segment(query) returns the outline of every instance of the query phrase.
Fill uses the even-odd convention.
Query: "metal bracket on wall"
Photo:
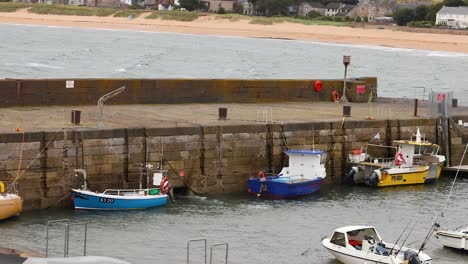
[[[100,112],[100,117],[98,126],[99,128],[103,128],[104,126],[104,112],[103,114],[104,102],[105,102],[113,97],[114,97],[119,94],[125,90],[126,86],[123,86],[106,94],[100,97],[97,104]]]

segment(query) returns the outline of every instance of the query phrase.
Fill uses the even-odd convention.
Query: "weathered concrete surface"
[[[97,107],[84,106],[76,108],[83,111],[83,125],[71,126],[69,122],[70,108],[56,107],[0,108],[0,179],[9,182],[16,178],[20,167],[19,191],[24,200],[25,209],[45,208],[55,203],[80,184],[73,172],[73,168],[85,168],[88,172],[89,182],[92,189],[101,191],[107,188],[137,187],[139,179],[139,164],[146,163],[157,165],[161,159],[161,146],[164,146],[165,169],[169,170],[169,177],[176,187],[187,187],[198,193],[205,193],[245,191],[248,178],[257,173],[260,168],[278,171],[287,160],[282,151],[288,149],[320,149],[328,151],[327,183],[340,183],[346,164],[346,155],[352,150],[366,144],[378,131],[384,144],[391,144],[392,140],[410,138],[418,126],[428,139],[436,143],[442,143],[442,138],[439,119],[430,118],[428,108],[420,107],[418,117],[413,117],[413,106],[410,100],[383,100],[372,104],[372,115],[376,120],[365,119],[369,114],[369,104],[352,104],[351,117],[342,119],[342,103],[310,103],[227,104],[141,105],[105,106],[106,129],[97,129],[98,114]],[[467,108],[456,108],[453,113],[458,116],[451,121],[451,161],[458,165],[464,146],[468,141],[466,129],[455,125],[458,119],[468,120]],[[13,132],[15,127],[20,127],[26,132],[21,165],[19,161],[22,145],[22,134]],[[218,120],[218,107],[228,107],[228,120]],[[270,110],[273,114],[265,123],[265,116]],[[184,177],[177,176],[184,169]]]
[[[227,125],[254,124],[266,119],[281,123],[336,121],[342,121],[343,104],[330,102],[282,102],[284,103],[228,104],[178,104],[136,105],[106,105],[104,109],[105,129],[117,128],[170,127],[200,125],[204,126],[211,125]],[[97,129],[99,119],[99,110],[97,106],[78,106],[70,107],[52,106],[48,107],[14,107],[0,109],[0,133],[13,133],[17,126],[28,132],[37,131],[54,131],[60,128],[83,130]],[[431,113],[426,103],[419,102],[418,117],[414,117],[414,101],[403,99],[379,99],[371,105],[371,116],[377,120],[413,119],[430,118]],[[345,120],[354,121],[365,120],[369,115],[369,104],[347,103],[351,108],[351,116]],[[72,109],[81,110],[81,125],[73,127],[70,123]],[[228,120],[218,120],[218,110],[221,106],[228,108]],[[454,108],[454,115],[468,115],[468,107]]]

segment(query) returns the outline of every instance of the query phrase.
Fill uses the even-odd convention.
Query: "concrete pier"
[[[442,140],[440,120],[431,116],[427,102],[419,102],[418,116],[414,116],[414,100],[400,99],[377,99],[370,105],[366,103],[334,103],[328,96],[322,99],[294,100],[276,98],[274,102],[241,103],[229,102],[207,103],[131,104],[105,105],[104,110],[104,128],[99,128],[99,109],[91,104],[76,106],[50,106],[44,105],[2,108],[0,132],[0,180],[10,182],[16,177],[20,155],[22,159],[20,167],[19,191],[24,200],[25,209],[46,208],[61,201],[60,205],[66,205],[70,199],[61,199],[69,194],[69,190],[80,186],[80,181],[74,176],[73,169],[82,168],[87,170],[90,187],[98,192],[110,188],[138,188],[141,164],[149,163],[156,165],[161,162],[162,149],[164,145],[164,166],[172,183],[178,188],[186,188],[198,194],[246,191],[248,178],[257,174],[259,170],[277,171],[288,161],[283,151],[290,149],[320,149],[328,152],[327,184],[340,184],[345,170],[347,154],[367,143],[379,132],[383,144],[391,145],[393,139],[410,139],[418,127],[428,140],[440,144]],[[458,165],[468,137],[468,129],[455,125],[458,120],[468,121],[468,107],[453,108],[454,118],[450,120],[450,159],[453,165]],[[71,110],[82,111],[80,125],[74,125],[70,123]],[[351,106],[350,117],[343,117],[343,106]],[[219,108],[227,108],[226,119],[219,119]],[[23,134],[15,131],[18,126],[25,132],[25,141],[22,145]]]

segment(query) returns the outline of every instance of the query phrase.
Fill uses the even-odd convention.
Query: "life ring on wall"
[[[164,177],[161,181],[160,185],[161,193],[165,194],[168,193],[170,186],[170,184],[168,179],[165,175]]]
[[[338,91],[334,90],[333,91],[331,95],[332,100],[335,102],[339,102],[340,100],[340,93],[339,95]]]
[[[316,92],[320,92],[322,90],[323,86],[323,85],[322,81],[318,80],[316,81],[315,81],[314,85],[314,89]]]
[[[404,163],[406,163],[403,155],[401,152],[398,152],[395,156],[394,162],[396,166],[400,166]]]

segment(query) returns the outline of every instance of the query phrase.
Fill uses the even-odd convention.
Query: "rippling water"
[[[259,200],[244,194],[202,197],[179,197],[176,205],[144,211],[120,212],[92,212],[68,210],[49,210],[25,213],[19,218],[0,223],[1,246],[43,251],[45,246],[45,221],[69,217],[73,222],[84,221],[89,223],[88,254],[113,256],[136,263],[184,263],[186,241],[193,238],[209,238],[209,244],[229,242],[230,263],[336,263],[320,244],[320,238],[331,233],[335,227],[358,224],[375,225],[386,241],[395,241],[405,226],[413,220],[417,224],[407,244],[417,248],[426,234],[434,216],[438,214],[449,189],[450,176],[433,185],[375,189],[360,187],[339,186],[324,188],[320,193],[298,200]],[[353,55],[349,76],[378,76],[380,85],[379,92],[381,96],[422,97],[423,89],[451,89],[461,102],[468,101],[468,91],[465,80],[468,69],[468,54],[462,54],[379,47],[369,47],[295,41],[202,36],[140,32],[41,27],[36,26],[0,25],[0,77],[17,78],[83,78],[92,77],[133,78],[179,77],[196,78],[341,78],[343,71],[341,61],[343,53]],[[464,179],[458,185],[447,213],[448,225],[453,228],[465,224],[468,199],[463,190],[468,188],[468,180]],[[427,253],[434,259],[434,263],[467,263],[468,256],[441,247],[435,238],[427,244]],[[62,237],[59,231],[54,229],[51,245],[53,254],[60,255]],[[76,229],[72,232],[71,255],[80,254],[79,234]],[[201,261],[203,255],[195,251],[192,259]],[[220,252],[215,252],[217,257],[221,258]]]
[[[466,72],[468,72],[468,54],[414,50],[387,47],[346,45],[282,40],[187,35],[167,33],[121,31],[14,25],[0,25],[0,57],[0,77],[17,78],[79,78],[97,77],[128,78],[162,78],[169,77],[204,78],[343,78],[342,55],[353,55],[348,76],[377,76],[379,80],[379,95],[383,96],[421,98],[426,88],[426,99],[428,90],[453,90],[455,98],[459,98],[460,103],[468,102],[468,90],[466,86]]]
[[[244,194],[201,197],[179,197],[176,205],[144,211],[118,212],[94,212],[67,210],[54,210],[26,213],[19,218],[1,223],[0,231],[4,239],[0,240],[0,246],[9,246],[14,245],[21,248],[43,251],[45,246],[45,221],[55,219],[68,218],[72,221],[85,221],[89,223],[88,253],[96,255],[108,255],[124,259],[133,263],[185,263],[186,254],[185,247],[188,240],[195,238],[208,238],[209,244],[229,242],[229,263],[315,263],[338,264],[319,243],[323,236],[330,235],[336,227],[359,224],[376,226],[384,240],[395,241],[408,223],[413,221],[417,224],[406,244],[417,249],[429,229],[433,218],[440,213],[450,188],[452,176],[446,176],[436,184],[375,189],[361,186],[339,186],[322,189],[320,193],[298,200],[261,200]],[[468,187],[468,179],[461,179],[454,190],[454,199],[450,202],[446,215],[446,224],[452,228],[466,224],[466,212],[468,208],[468,198],[465,191]],[[427,253],[433,258],[433,262],[442,264],[467,263],[468,255],[445,249],[439,244],[437,239],[432,238],[427,245]],[[61,233],[57,229],[53,233],[52,247],[54,255],[59,255],[63,250]],[[78,254],[82,248],[78,241],[78,230],[74,228],[71,254]],[[202,255],[195,246],[191,263],[201,263]],[[222,252],[215,251],[217,259],[214,263],[222,263]],[[165,260],[158,262],[154,259]]]

